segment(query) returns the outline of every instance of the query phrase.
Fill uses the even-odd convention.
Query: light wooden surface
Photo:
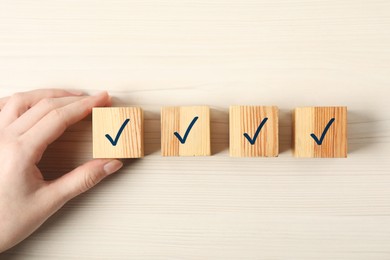
[[[295,0],[177,1],[170,0],[108,1],[89,0],[67,1],[43,1],[1,0],[0,5],[0,95],[42,87],[61,87],[81,89],[91,93],[107,88],[114,97],[114,106],[141,106],[145,112],[145,155],[144,159],[128,160],[122,171],[99,184],[95,189],[70,202],[27,240],[0,256],[1,259],[298,259],[390,259],[390,51],[390,2],[383,0],[334,0],[302,1]],[[291,112],[296,106],[348,106],[349,155],[348,159],[296,159],[291,154]],[[280,109],[280,154],[278,158],[230,158],[228,154],[228,109],[229,105],[277,105]],[[212,126],[211,139],[214,157],[161,157],[160,152],[160,106],[210,105]],[[41,164],[48,177],[54,178],[92,157],[91,120],[87,119],[71,128],[60,140],[50,147]]]

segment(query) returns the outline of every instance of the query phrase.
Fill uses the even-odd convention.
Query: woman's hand
[[[122,167],[122,163],[117,160],[100,159],[90,161],[57,179],[53,181],[45,181],[37,165],[48,145],[62,135],[66,128],[87,116],[95,106],[103,106],[110,105],[110,98],[106,92],[93,96],[86,96],[79,92],[52,89],[50,90],[37,90],[16,94],[10,97],[0,99],[0,252],[4,251],[21,241],[38,228],[43,222],[64,205],[67,201],[91,188],[104,178]]]

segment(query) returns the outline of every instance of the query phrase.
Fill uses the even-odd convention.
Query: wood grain
[[[144,123],[143,112],[141,108],[137,107],[95,107],[92,112],[92,121],[93,126],[92,130],[93,142],[93,158],[140,158],[144,156]],[[129,120],[121,132],[120,129],[125,120]],[[115,143],[113,144],[106,138],[107,133]]]
[[[162,156],[211,156],[210,129],[210,109],[206,106],[188,106],[184,107],[161,107],[161,152]],[[181,143],[174,133],[176,133],[186,142]],[[193,125],[190,128],[190,125],[195,118],[197,118]],[[187,131],[188,131],[188,135],[186,136]]]
[[[279,153],[279,135],[278,108],[275,106],[271,107],[253,106],[231,106],[229,110],[229,129],[230,139],[229,146],[230,156],[237,157],[277,157]],[[259,129],[261,123],[265,118],[267,119],[256,137],[255,137],[258,127]],[[248,134],[249,138],[255,142],[252,144],[244,137],[244,133]]]
[[[295,157],[337,158],[347,158],[347,107],[302,107],[300,108],[296,108],[293,113],[293,149]],[[311,134],[315,134],[318,142],[322,138],[322,134],[325,130],[325,128],[331,119],[335,119],[327,130],[320,143],[322,144],[317,144],[311,136]]]
[[[217,1],[129,0],[105,1],[89,0],[67,1],[47,1],[1,0],[0,5],[0,96],[8,96],[15,92],[45,87],[81,89],[90,94],[107,89],[113,97],[113,106],[140,106],[145,112],[145,158],[125,161],[125,169],[102,182],[94,189],[68,203],[34,234],[19,245],[1,255],[0,259],[210,259],[298,259],[303,260],[390,259],[390,107],[389,98],[390,70],[390,2],[379,0],[274,1],[266,0]],[[292,110],[297,107],[336,106],[341,104],[348,107],[348,159],[294,159],[291,148]],[[229,133],[228,107],[235,104],[246,105],[258,104],[279,106],[280,153],[278,158],[231,158],[228,153]],[[212,157],[162,157],[160,151],[161,142],[160,107],[165,106],[192,106],[199,104],[210,105]],[[50,146],[40,165],[48,179],[57,177],[92,158],[92,122],[89,118],[72,127],[56,142]]]

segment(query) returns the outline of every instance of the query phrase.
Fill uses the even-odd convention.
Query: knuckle
[[[84,113],[88,113],[92,108],[91,102],[87,97],[86,99],[82,99],[80,102],[80,107],[82,112]]]
[[[95,185],[99,183],[100,179],[98,175],[90,173],[86,174],[85,173],[83,186],[84,187],[83,191],[89,190],[90,189],[95,186]]]
[[[21,111],[25,110],[29,108],[28,103],[28,98],[27,98],[25,93],[21,92],[20,92],[13,94],[10,98],[8,102],[14,110],[18,112]]]
[[[65,125],[66,123],[66,119],[65,121],[63,110],[58,108],[55,109],[54,109],[50,112],[50,116],[56,119],[59,119],[62,123],[63,121]]]
[[[43,95],[49,97],[55,97],[59,95],[60,91],[61,90],[51,89],[43,89],[41,90],[42,94]]]
[[[64,113],[62,109],[60,108],[55,108],[57,109],[53,109],[48,115],[52,122],[56,122],[55,123],[58,127],[62,129],[66,129],[69,125],[69,123],[67,119],[64,115]]]
[[[52,98],[46,98],[42,99],[39,103],[39,105],[44,106],[42,107],[55,108],[54,101],[54,99]]]
[[[18,92],[16,93],[15,93],[11,96],[10,101],[14,102],[19,103],[23,102],[25,95],[23,92]]]
[[[2,109],[9,101],[10,99],[11,98],[8,97],[0,99],[0,109]]]
[[[62,117],[63,115],[63,114],[62,110],[57,108],[57,109],[52,110],[51,115],[56,118],[58,117]]]

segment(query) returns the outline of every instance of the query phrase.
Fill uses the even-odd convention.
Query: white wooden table
[[[145,111],[145,140],[147,156],[143,159],[126,161],[124,170],[104,181],[93,190],[70,202],[28,239],[0,256],[1,259],[226,259],[390,259],[390,15],[390,2],[385,0],[320,0],[316,1],[280,0],[223,0],[211,1],[135,0],[97,1],[1,0],[0,5],[0,97],[14,92],[46,87],[82,89],[90,94],[107,89],[114,97],[114,105],[140,105]],[[346,105],[349,109],[349,159],[295,159],[291,153],[291,111],[295,106]],[[277,158],[228,158],[228,106],[234,104],[277,105],[281,108],[280,123],[281,155]],[[212,109],[212,142],[213,156],[202,158],[164,158],[160,156],[160,107],[166,105],[191,105],[208,104]],[[91,157],[91,120],[87,119],[71,128],[61,139],[50,147],[41,164],[48,178],[59,176]]]

